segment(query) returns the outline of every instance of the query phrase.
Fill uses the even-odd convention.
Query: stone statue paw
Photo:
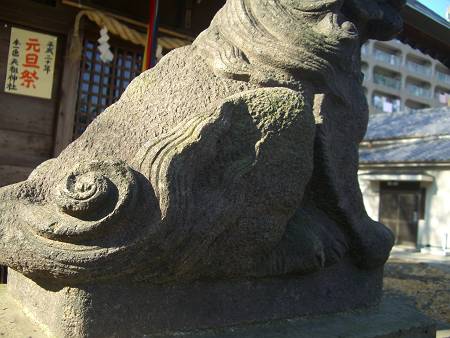
[[[367,217],[363,222],[362,230],[360,233],[356,233],[353,244],[354,257],[358,266],[365,269],[371,269],[383,265],[389,257],[391,249],[395,242],[395,238],[391,230],[384,225]]]

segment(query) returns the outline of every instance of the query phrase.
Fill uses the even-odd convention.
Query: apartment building
[[[362,46],[362,67],[364,75],[364,87],[367,97],[371,114],[387,112],[392,113],[404,111],[450,106],[450,70],[442,63],[398,40],[393,40],[388,42],[370,41]]]

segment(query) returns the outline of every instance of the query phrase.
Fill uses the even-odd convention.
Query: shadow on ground
[[[394,258],[389,261],[385,268],[384,288],[386,292],[403,294],[413,299],[417,308],[437,322],[438,330],[450,329],[450,273],[447,267],[421,262],[408,262],[400,260]]]

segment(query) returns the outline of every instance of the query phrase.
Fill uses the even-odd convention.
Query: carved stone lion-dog
[[[144,73],[132,82],[119,101],[111,106],[90,125],[81,137],[66,148],[58,158],[47,161],[34,170],[28,180],[0,189],[0,262],[35,280],[56,280],[66,285],[101,279],[117,278],[120,273],[132,280],[158,283],[213,278],[273,276],[292,273],[305,274],[327,267],[348,256],[363,270],[384,265],[393,244],[393,236],[385,226],[370,219],[365,211],[357,179],[359,143],[362,139],[368,122],[368,108],[361,84],[360,47],[368,38],[388,39],[401,29],[399,10],[405,3],[399,0],[228,0],[208,28],[191,45],[171,52],[153,69]]]

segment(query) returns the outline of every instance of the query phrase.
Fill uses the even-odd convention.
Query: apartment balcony
[[[406,87],[407,91],[411,94],[415,96],[428,99],[431,98],[431,90],[426,88],[411,84],[407,84]]]
[[[439,81],[448,85],[450,85],[450,75],[439,71],[436,71],[436,77],[438,80]]]
[[[400,66],[401,64],[401,58],[394,54],[389,53],[383,51],[379,49],[374,49],[374,58],[379,61],[381,61],[387,64],[389,64],[393,66]]]
[[[374,83],[388,87],[393,89],[400,90],[401,88],[401,81],[397,79],[383,75],[375,73],[374,74]]]
[[[381,93],[374,93],[372,97],[372,107],[379,111],[387,113],[392,113],[399,112],[401,109],[401,103],[400,99],[394,96],[385,95]]]
[[[406,68],[414,73],[429,77],[430,76],[432,75],[432,71],[431,67],[424,65],[419,64],[415,62],[409,61],[407,61],[406,64]]]
[[[419,102],[418,102],[411,100],[407,100],[405,103],[404,111],[409,112],[416,112],[421,110],[430,108],[430,105]]]
[[[450,106],[450,92],[440,91],[436,91],[435,94],[434,98],[436,102],[437,102],[440,107],[442,105],[446,106]]]
[[[373,103],[372,105],[373,109],[372,109],[374,113],[396,113],[400,112],[400,105],[395,104],[387,102],[383,104],[382,105]]]

